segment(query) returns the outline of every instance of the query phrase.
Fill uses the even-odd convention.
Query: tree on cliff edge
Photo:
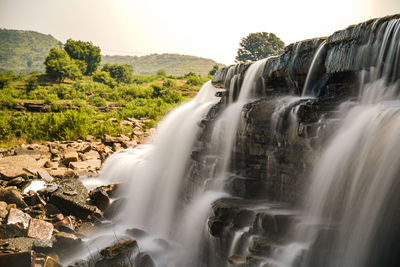
[[[256,33],[251,33],[247,36],[241,39],[238,50],[236,58],[235,57],[236,62],[241,62],[256,61],[270,56],[277,55],[283,52],[285,44],[279,37],[272,33],[262,32]]]

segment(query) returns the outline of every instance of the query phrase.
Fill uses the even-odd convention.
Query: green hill
[[[32,31],[0,29],[0,72],[8,71],[12,71],[16,73],[29,73],[33,71],[45,72],[45,68],[43,63],[47,54],[52,47],[59,47],[63,44],[52,36]],[[150,75],[155,74],[161,69],[165,70],[168,75],[182,75],[192,71],[197,74],[206,75],[216,62],[212,60],[194,56],[181,55],[175,54],[154,54],[140,57],[134,56],[103,56],[101,64],[110,63],[130,64],[136,74]]]
[[[43,62],[51,47],[59,47],[61,43],[52,36],[32,31],[31,31],[0,29],[0,71],[12,71],[18,73],[28,73],[36,70],[42,72],[46,71]]]
[[[193,56],[174,54],[154,54],[150,55],[138,57],[136,56],[102,56],[102,64],[109,63],[118,63],[129,64],[132,66],[134,73],[148,75],[156,74],[158,70],[162,69],[165,70],[168,75],[181,75],[185,74],[189,72],[193,72],[197,74],[207,75],[211,68],[217,63],[211,59],[207,59],[199,57]]]

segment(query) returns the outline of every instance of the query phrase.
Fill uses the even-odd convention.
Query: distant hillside
[[[206,75],[215,64],[218,64],[214,60],[193,56],[182,55],[176,54],[153,54],[151,55],[143,56],[139,57],[133,56],[103,56],[101,64],[110,63],[118,63],[129,64],[132,66],[134,73],[147,75],[156,74],[157,71],[161,69],[165,70],[168,75],[182,75],[189,72],[193,72],[197,74]]]
[[[45,72],[44,60],[50,49],[54,47],[62,47],[62,43],[50,35],[46,35],[38,32],[30,31],[16,30],[0,29],[0,72],[5,71],[12,71],[16,73],[28,73],[34,71]],[[130,64],[136,74],[156,74],[159,69],[164,69],[168,75],[182,75],[191,72],[198,74],[206,75],[216,62],[212,60],[199,57],[174,54],[154,54],[152,55],[138,57],[126,56],[102,56],[102,66],[106,63],[119,63]]]
[[[59,47],[60,42],[52,36],[32,31],[31,31],[0,29],[0,71],[13,71],[17,73],[28,73],[36,70],[44,73],[45,68],[43,62],[51,47]]]

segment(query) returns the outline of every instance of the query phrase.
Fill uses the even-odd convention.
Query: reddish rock
[[[50,223],[37,219],[31,219],[29,224],[27,236],[30,237],[39,239],[43,239],[50,240],[53,232],[53,225]]]

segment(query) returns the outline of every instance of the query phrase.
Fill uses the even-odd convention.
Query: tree
[[[107,85],[112,88],[113,88],[117,85],[115,80],[111,77],[110,73],[105,71],[97,71],[93,73],[92,78],[93,76],[93,81],[102,83]]]
[[[133,75],[132,70],[130,65],[126,64],[117,64],[119,63],[112,64],[106,63],[101,70],[109,73],[111,77],[120,83],[131,83],[133,79]]]
[[[259,32],[257,33],[251,33],[246,37],[242,38],[239,47],[236,58],[236,62],[256,61],[270,56],[277,55],[283,52],[285,45],[283,41],[274,34],[265,32]]]
[[[73,59],[72,60],[66,51],[55,48],[52,48],[46,58],[44,63],[46,67],[46,74],[51,78],[61,83],[65,78],[75,79],[81,76],[81,72],[78,66]]]
[[[219,68],[219,66],[218,65],[214,65],[210,71],[209,70],[209,75],[215,75],[215,74]]]
[[[64,46],[64,50],[67,52],[70,57],[76,60],[80,60],[81,62],[86,64],[84,74],[87,75],[91,75],[95,71],[96,71],[100,63],[101,59],[101,51],[99,47],[94,45],[90,42],[76,41],[69,38]]]

